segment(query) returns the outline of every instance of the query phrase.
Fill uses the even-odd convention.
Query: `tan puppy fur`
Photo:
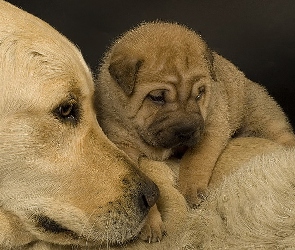
[[[153,206],[158,196],[158,189],[151,180],[135,168],[125,153],[116,148],[103,133],[97,122],[93,106],[94,85],[91,74],[78,49],[59,33],[42,21],[4,1],[0,1],[0,185],[0,249],[9,249],[16,247],[23,249],[33,247],[34,242],[42,241],[55,244],[83,246],[121,244],[134,238],[139,232],[144,222],[150,207]]]
[[[156,22],[143,24],[120,37],[107,52],[100,69],[97,86],[97,109],[102,128],[109,138],[132,157],[136,161],[140,155],[144,155],[152,159],[161,160],[168,158],[176,152],[188,148],[182,159],[179,180],[179,188],[191,206],[196,206],[202,201],[216,162],[231,137],[252,136],[266,138],[287,146],[295,146],[295,137],[285,115],[279,106],[268,94],[264,88],[249,80],[230,62],[211,50],[199,35],[183,26],[171,23]]]

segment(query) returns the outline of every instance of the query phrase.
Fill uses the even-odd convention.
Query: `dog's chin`
[[[78,221],[80,225],[79,229],[72,227],[66,223],[62,223],[55,219],[42,214],[30,216],[30,221],[36,224],[31,230],[33,234],[38,236],[38,238],[45,242],[53,244],[84,246],[121,246],[136,239],[140,231],[144,224],[146,218],[139,220],[136,224],[130,223],[127,227],[125,221],[131,221],[133,218],[121,216],[123,218],[105,218],[106,223],[105,228],[96,228],[96,222],[87,227],[87,223],[84,225]]]

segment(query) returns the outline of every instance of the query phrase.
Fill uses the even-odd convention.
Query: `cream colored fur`
[[[195,214],[191,214],[189,225],[186,226],[187,230],[183,239],[183,243],[189,245],[188,249],[295,249],[295,231],[294,227],[295,219],[295,213],[294,209],[295,201],[294,197],[295,193],[294,183],[295,157],[295,149],[284,149],[277,146],[265,154],[259,155],[243,165],[235,172],[224,180],[217,189],[213,189],[207,202]],[[235,153],[232,157],[236,157]]]

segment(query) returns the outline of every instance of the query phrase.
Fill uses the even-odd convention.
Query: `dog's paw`
[[[139,235],[139,238],[150,243],[156,242],[160,242],[165,234],[166,236],[166,231],[165,226],[162,220],[161,215],[156,206],[155,204],[151,209],[147,217],[147,219],[144,226],[141,231]]]
[[[201,203],[205,201],[208,195],[208,192],[206,188],[202,188],[198,187],[196,188],[191,188],[184,190],[180,190],[181,192],[184,196],[186,200],[189,207],[193,209],[197,209],[201,204]]]
[[[159,242],[162,240],[163,236],[167,235],[166,234],[165,226],[163,222],[161,220],[161,222],[149,224],[150,223],[146,223],[142,229],[140,233],[140,239],[141,239],[148,242],[148,243]]]
[[[208,193],[206,189],[198,188],[196,192],[185,195],[187,202],[190,208],[195,209],[197,209],[201,204],[201,203],[205,201],[208,195]]]

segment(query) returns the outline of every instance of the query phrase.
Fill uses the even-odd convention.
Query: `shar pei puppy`
[[[163,160],[177,154],[182,156],[179,177],[179,189],[192,207],[198,206],[205,196],[207,187],[213,171],[216,161],[232,137],[244,137],[251,136],[265,138],[286,146],[295,146],[295,137],[291,127],[281,108],[262,86],[249,80],[230,62],[210,49],[200,35],[185,27],[174,23],[154,22],[142,24],[127,32],[117,39],[106,53],[98,73],[96,105],[99,120],[103,130],[111,140],[128,154],[135,162],[142,155],[155,160]]]
[[[101,246],[115,244],[121,244],[134,238],[142,227],[151,206],[153,206],[158,196],[158,188],[153,182],[136,168],[127,155],[107,139],[97,122],[93,104],[94,86],[91,74],[78,49],[64,37],[46,23],[4,1],[0,1],[0,185],[0,249],[34,249],[34,245],[41,241],[54,244],[73,245],[78,248],[92,245]],[[44,248],[35,247],[39,250]]]

